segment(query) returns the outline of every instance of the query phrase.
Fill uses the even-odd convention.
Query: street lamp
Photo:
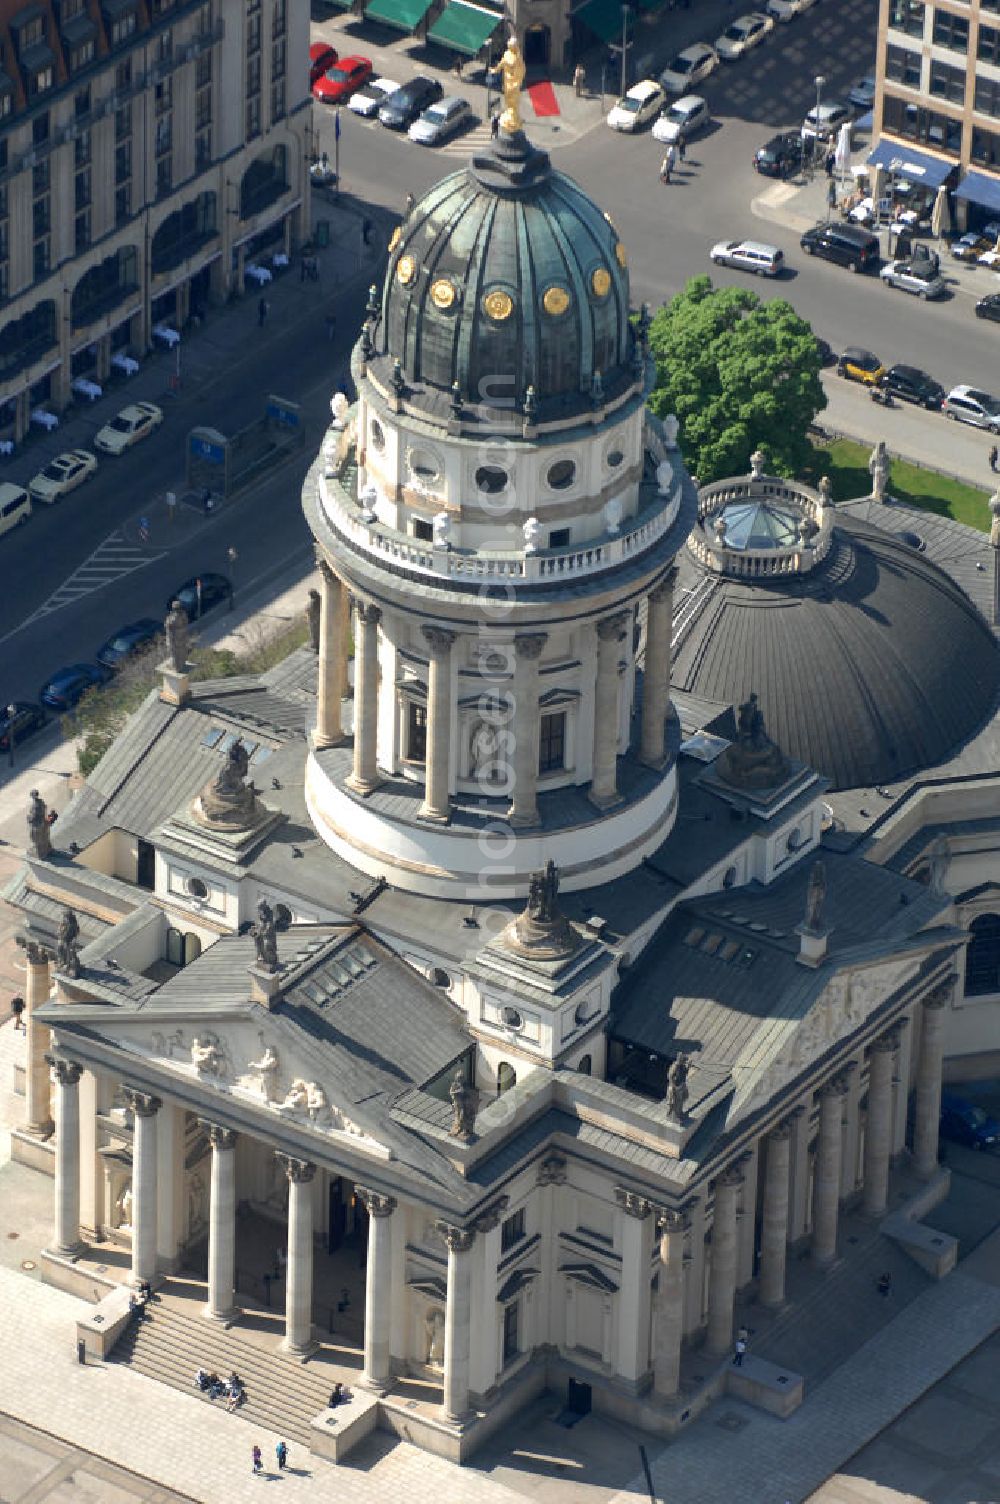
[[[227,560],[230,572],[229,610],[234,611],[235,575],[235,569],[238,559],[238,552],[235,546],[230,545],[227,550]]]
[[[817,74],[814,79],[816,90],[815,123],[815,130],[812,144],[813,162],[815,166],[816,155],[820,140],[821,120],[820,115],[822,91],[826,81],[825,76],[821,74]]]

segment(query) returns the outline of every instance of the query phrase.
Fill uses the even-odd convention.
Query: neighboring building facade
[[[953,189],[957,223],[961,229],[1000,219],[1000,8],[995,0],[947,0],[926,4],[921,0],[881,0],[877,52],[877,89],[874,115],[876,148],[873,159],[900,177],[935,189],[945,182]]]
[[[77,375],[106,380],[114,356],[148,351],[157,322],[184,327],[190,314],[242,287],[244,259],[261,247],[289,250],[308,226],[308,11],[285,0],[155,0],[5,1],[0,18],[0,437],[23,438],[32,409],[45,401],[62,410]]]

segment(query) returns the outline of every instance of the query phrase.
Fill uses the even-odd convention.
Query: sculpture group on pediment
[[[269,1043],[265,1043],[261,1035],[261,1041],[264,1047],[261,1059],[248,1062],[248,1070],[257,1074],[259,1087],[264,1098],[268,1103],[276,1103],[278,1096],[277,1078],[279,1066],[278,1054]]]
[[[198,1073],[223,1078],[229,1073],[224,1048],[218,1036],[213,1033],[205,1033],[194,1038],[190,1048],[191,1060]]]
[[[186,1048],[182,1029],[178,1029],[169,1034],[159,1031],[153,1031],[151,1038],[151,1051],[156,1055],[171,1058],[176,1054],[184,1055]]]
[[[323,1087],[315,1081],[308,1082],[301,1078],[296,1078],[292,1082],[283,1100],[275,1104],[279,1112],[292,1114],[299,1113],[307,1116],[314,1122],[327,1121],[331,1115],[329,1103]]]

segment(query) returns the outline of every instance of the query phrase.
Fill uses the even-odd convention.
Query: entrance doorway
[[[592,1398],[591,1386],[571,1377],[568,1381],[567,1407],[572,1414],[582,1416],[589,1414],[591,1410]]]
[[[551,36],[550,27],[541,23],[537,23],[525,29],[524,38],[524,61],[527,68],[535,67],[547,68],[550,60]]]
[[[408,708],[407,745],[407,759],[412,762],[426,762],[427,726],[427,711],[424,705],[410,702]]]
[[[328,1250],[332,1253],[340,1249],[343,1244],[346,1229],[347,1209],[344,1198],[342,1180],[339,1176],[331,1178],[329,1186],[328,1227]]]

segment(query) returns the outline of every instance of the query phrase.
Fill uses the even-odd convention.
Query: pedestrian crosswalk
[[[98,590],[164,556],[164,551],[154,552],[139,546],[127,538],[123,529],[118,529],[107,538],[63,583],[49,598],[21,623],[22,628],[42,619],[73,603],[83,596]]]

